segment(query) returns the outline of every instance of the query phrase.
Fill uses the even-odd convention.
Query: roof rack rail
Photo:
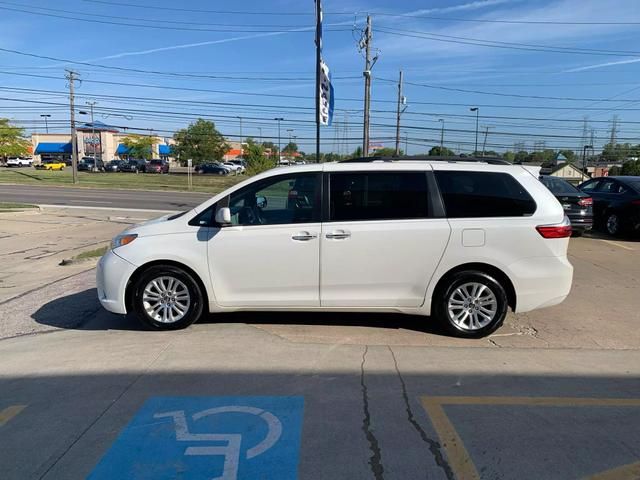
[[[447,162],[451,163],[462,162],[474,162],[485,163],[495,165],[512,165],[509,161],[495,157],[475,157],[453,156],[450,157],[440,156],[415,155],[417,156],[405,156],[391,157],[387,156],[383,157],[362,157],[344,160],[339,163],[366,163],[378,161],[387,162],[404,161]]]

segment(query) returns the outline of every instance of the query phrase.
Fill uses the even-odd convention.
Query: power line
[[[377,16],[415,18],[439,21],[460,22],[487,23],[516,24],[547,25],[618,25],[625,26],[640,25],[640,22],[620,21],[566,21],[544,20],[520,20],[498,19],[458,18],[460,17],[444,17],[424,15],[414,14],[403,14],[380,12],[373,12],[370,14]],[[92,0],[84,0],[87,1],[94,1]]]
[[[85,18],[74,16],[49,13],[38,11],[31,11],[13,7],[0,6],[0,10],[11,11],[33,15],[70,20],[109,25],[122,26],[163,30],[206,32],[246,33],[270,33],[274,34],[297,33],[305,33],[313,30],[313,27],[305,27],[283,30],[259,30],[255,29],[249,30],[245,28],[222,29],[218,28],[200,28],[174,27],[163,25],[153,25],[137,23],[129,23],[106,20],[102,20],[94,18]],[[350,31],[350,29],[340,28],[337,30],[327,28],[328,31]],[[332,24],[327,24],[328,27],[332,27]]]
[[[610,98],[604,99],[565,97],[546,96],[538,95],[510,94],[499,92],[490,92],[449,87],[444,86],[412,82],[406,82],[406,84],[416,86],[441,90],[475,94],[517,98],[538,99],[561,101],[578,101],[601,102],[633,102],[640,101],[639,99],[614,99]],[[396,81],[391,79],[376,77],[379,80],[396,83]]]
[[[380,16],[404,18],[414,18],[440,21],[461,22],[492,23],[523,24],[576,25],[640,25],[640,22],[620,21],[568,21],[546,20],[520,20],[498,19],[488,19],[445,17],[406,13],[383,12],[374,10],[367,12],[373,16]],[[148,9],[151,8],[159,10],[182,12],[227,14],[242,15],[256,15],[265,16],[269,15],[278,16],[310,16],[314,14],[307,12],[244,11],[214,10],[181,8],[150,5],[103,0],[82,0],[89,3],[124,7]],[[325,15],[353,15],[359,12],[325,12]]]
[[[385,27],[379,27],[378,30],[391,35],[422,39],[442,42],[498,48],[530,51],[550,53],[559,53],[589,55],[634,57],[640,55],[640,52],[628,51],[613,51],[590,49],[583,49],[575,47],[552,46],[509,42],[504,42],[446,35],[410,30],[405,30],[393,29]]]

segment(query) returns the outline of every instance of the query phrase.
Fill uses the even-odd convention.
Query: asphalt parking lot
[[[522,315],[509,315],[505,325],[489,338],[474,341],[448,338],[428,319],[398,315],[241,313],[212,316],[185,331],[161,333],[142,331],[134,319],[106,313],[97,304],[91,263],[40,290],[26,289],[18,298],[0,301],[1,323],[12,326],[0,343],[0,463],[3,479],[149,478],[300,479],[338,478],[405,479],[640,479],[640,317],[640,241],[594,237],[571,239],[570,258],[576,270],[573,292],[563,305]]]

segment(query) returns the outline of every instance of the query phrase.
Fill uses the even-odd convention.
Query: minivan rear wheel
[[[436,301],[435,310],[436,315],[448,332],[455,336],[466,338],[481,338],[493,332],[501,326],[506,316],[508,305],[507,295],[503,286],[491,276],[483,272],[477,271],[465,271],[456,273],[449,278],[442,294]]]
[[[132,299],[133,307],[137,317],[145,326],[154,330],[175,330],[184,328],[197,321],[202,314],[203,308],[203,294],[199,285],[191,275],[178,267],[157,265],[150,268],[141,274],[134,283]]]

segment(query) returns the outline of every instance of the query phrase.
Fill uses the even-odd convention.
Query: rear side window
[[[536,203],[525,189],[517,180],[507,173],[489,172],[445,171],[436,171],[435,175],[445,204],[446,214],[450,218],[504,217],[525,216],[533,214],[536,209]]]
[[[359,172],[357,173],[331,173],[330,178],[330,221],[357,221],[380,220],[428,218],[428,198],[426,172]]]

